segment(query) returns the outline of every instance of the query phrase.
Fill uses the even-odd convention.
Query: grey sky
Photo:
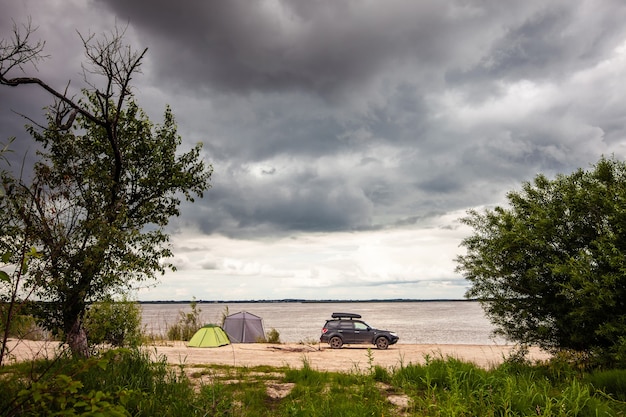
[[[453,271],[460,240],[470,232],[457,222],[467,209],[502,203],[505,193],[541,172],[549,176],[588,167],[603,154],[626,158],[626,86],[626,4],[621,1],[419,1],[287,0],[154,1],[92,0],[22,1],[1,0],[0,30],[5,36],[13,19],[19,23],[31,16],[51,58],[39,66],[39,76],[62,88],[70,78],[74,87],[80,87],[81,42],[75,31],[96,33],[127,25],[127,39],[137,48],[149,47],[142,75],[136,79],[136,93],[139,103],[157,123],[166,104],[171,105],[186,143],[204,142],[205,159],[216,168],[211,191],[171,223],[177,273],[165,276],[157,287],[139,292],[141,299],[385,298],[461,298],[467,283]],[[4,137],[17,136],[20,149],[27,147],[28,139],[22,128],[25,122],[9,109],[37,119],[49,100],[35,89],[0,89],[0,126]]]

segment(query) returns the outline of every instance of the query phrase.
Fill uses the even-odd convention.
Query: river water
[[[492,337],[493,327],[485,316],[479,303],[471,301],[417,301],[413,302],[340,302],[326,303],[304,302],[206,303],[197,303],[203,324],[213,323],[221,324],[223,315],[246,311],[262,318],[266,333],[273,328],[280,333],[280,341],[284,343],[317,343],[323,325],[333,312],[348,312],[361,314],[363,320],[373,327],[397,332],[400,338],[399,343],[422,344],[480,344],[484,345],[505,344],[504,339]],[[143,313],[143,325],[148,334],[165,335],[169,325],[176,323],[181,312],[186,313],[192,312],[189,304],[171,303],[143,303],[142,307]]]

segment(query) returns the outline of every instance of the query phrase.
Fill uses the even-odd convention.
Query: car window
[[[340,324],[339,328],[343,330],[352,330],[353,328],[353,322],[351,321],[341,321]]]
[[[355,322],[354,325],[355,329],[358,330],[367,330],[368,328],[368,327],[365,323],[361,322]]]
[[[325,326],[326,328],[331,329],[336,329],[338,327],[339,323],[338,321],[328,321]]]

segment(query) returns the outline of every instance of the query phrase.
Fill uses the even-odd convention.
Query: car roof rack
[[[348,318],[352,319],[356,318],[357,319],[363,317],[359,314],[351,313],[347,313],[335,312],[330,316],[333,318]]]

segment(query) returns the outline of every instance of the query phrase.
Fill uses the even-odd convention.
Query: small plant
[[[269,343],[275,344],[279,344],[281,343],[280,339],[280,335],[278,331],[274,328],[272,328],[266,335],[266,342]]]
[[[371,348],[368,347],[367,350],[367,356],[368,370],[370,375],[373,375],[374,371],[374,354]]]
[[[518,344],[511,350],[508,356],[504,358],[504,362],[514,365],[525,365],[529,363],[527,358],[529,353],[529,349],[528,345],[524,344]]]

